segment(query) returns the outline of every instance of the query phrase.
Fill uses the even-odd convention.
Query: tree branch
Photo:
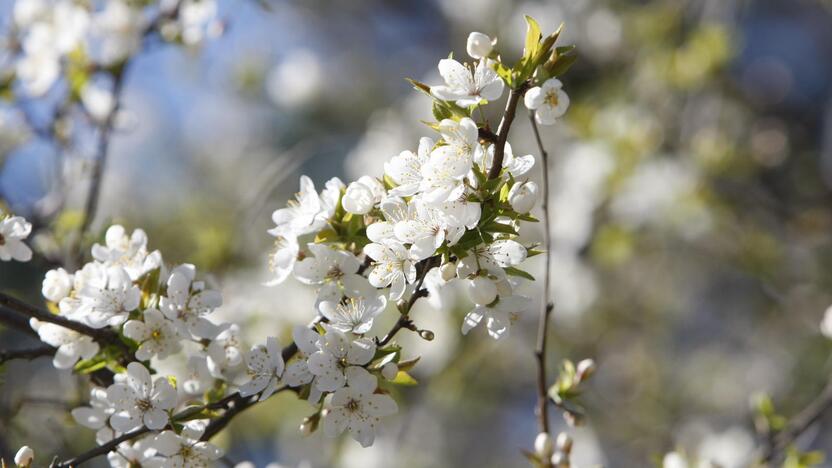
[[[422,288],[427,273],[432,268],[438,256],[434,256],[423,260],[414,291],[408,300],[400,310],[400,317],[391,329],[381,340],[376,343],[378,347],[384,346],[395,337],[395,336],[401,329],[412,325],[409,314],[413,306],[418,299],[428,295],[427,290]]]
[[[516,89],[512,89],[502,118],[497,131],[494,155],[493,161],[488,176],[489,180],[499,177],[502,167],[508,134],[516,113],[516,108],[528,85],[524,83]]]
[[[537,364],[537,386],[538,400],[536,410],[540,432],[549,433],[548,406],[548,386],[546,374],[546,347],[548,327],[550,315],[554,307],[550,299],[551,238],[550,231],[550,215],[548,206],[549,190],[549,173],[548,154],[544,147],[535,118],[534,111],[530,111],[529,116],[530,121],[538,148],[541,154],[543,178],[542,203],[543,214],[545,267],[542,301],[539,318],[537,339],[535,353]]]
[[[9,360],[18,359],[32,360],[41,357],[51,356],[55,353],[55,348],[48,346],[42,346],[42,347],[18,350],[0,350],[0,364],[2,364]]]
[[[803,433],[816,422],[819,421],[826,411],[832,408],[832,379],[827,382],[825,387],[819,395],[795,417],[790,420],[785,428],[774,435],[771,442],[766,448],[763,454],[762,460],[764,464],[776,461],[782,456],[784,451]]]
[[[11,310],[40,321],[52,323],[77,332],[90,337],[101,343],[113,344],[119,347],[123,350],[127,350],[126,346],[115,333],[108,329],[96,329],[75,321],[70,320],[64,317],[47,312],[4,293],[0,292],[0,304]]]

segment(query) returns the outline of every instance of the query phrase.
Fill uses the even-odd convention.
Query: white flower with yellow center
[[[350,433],[351,437],[365,447],[372,445],[375,437],[375,432],[382,418],[396,413],[398,409],[396,402],[388,395],[375,393],[377,386],[377,378],[369,373],[357,373],[349,377],[348,385],[335,391],[332,397],[329,408],[323,422],[325,434],[330,437],[335,437],[346,430]]]
[[[500,98],[503,92],[504,84],[501,78],[489,66],[489,61],[485,59],[480,60],[472,70],[470,64],[465,65],[453,59],[441,59],[438,66],[440,74],[445,81],[445,85],[433,86],[430,89],[431,94],[440,100],[453,101],[461,107],[466,107],[479,104],[482,100],[493,101]]]
[[[568,95],[562,89],[562,84],[557,78],[551,78],[538,87],[533,87],[527,91],[524,97],[524,102],[527,108],[535,111],[535,118],[538,123],[544,125],[551,125],[566,112],[570,102]]]
[[[138,342],[139,346],[135,354],[137,359],[143,361],[148,360],[154,357],[163,359],[181,350],[180,337],[174,324],[165,318],[158,309],[146,309],[143,313],[143,321],[137,320],[130,320],[124,324],[123,332],[126,337]]]

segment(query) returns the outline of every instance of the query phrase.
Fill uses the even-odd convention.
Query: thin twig
[[[394,338],[397,333],[403,328],[409,328],[413,326],[409,314],[416,301],[420,298],[428,295],[427,290],[422,288],[427,272],[430,271],[438,256],[423,259],[414,291],[406,303],[400,308],[400,317],[391,329],[376,345],[380,347],[385,345]]]
[[[773,462],[780,458],[785,450],[802,434],[817,421],[819,421],[826,411],[832,408],[832,380],[830,380],[820,394],[796,416],[790,420],[785,428],[774,435],[772,443],[767,446],[763,454],[762,458],[763,464]]]
[[[538,148],[541,154],[543,178],[542,201],[544,237],[544,277],[542,301],[539,319],[537,341],[535,351],[537,366],[537,386],[538,400],[536,410],[540,432],[549,433],[548,406],[546,367],[546,348],[548,325],[553,306],[550,300],[550,275],[551,261],[550,216],[548,204],[549,192],[549,173],[548,154],[544,147],[535,118],[534,111],[530,111],[529,116],[530,121]]]

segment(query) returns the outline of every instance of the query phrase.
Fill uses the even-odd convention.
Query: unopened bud
[[[537,184],[531,181],[519,182],[514,185],[509,192],[508,197],[509,204],[517,212],[523,214],[530,212],[534,206],[538,199],[538,188]]]
[[[453,279],[456,275],[456,264],[449,262],[447,262],[440,267],[440,272],[441,278],[445,281],[449,281]]]
[[[583,424],[583,418],[580,414],[568,411],[563,413],[564,420],[566,421],[569,426],[574,427],[579,426]]]
[[[497,298],[497,288],[493,281],[487,278],[480,276],[468,281],[468,293],[471,300],[478,305],[486,305],[491,303]]]
[[[553,454],[551,458],[551,464],[553,468],[569,468],[570,464],[568,454],[563,453],[558,451]]]
[[[582,382],[588,380],[595,371],[596,367],[595,363],[593,359],[584,359],[577,364],[576,371],[576,377],[578,382]]]
[[[571,437],[565,432],[562,432],[558,434],[556,441],[556,447],[558,451],[567,454],[567,455],[571,453],[573,442]]]
[[[423,329],[418,331],[419,336],[423,339],[427,341],[431,341],[434,340],[435,336],[434,332],[427,330]]]
[[[28,468],[32,463],[34,456],[34,451],[28,446],[22,446],[19,450],[15,456],[14,461],[17,466],[21,468]]]
[[[551,457],[554,450],[554,446],[550,434],[546,432],[542,432],[537,435],[534,444],[534,448],[537,455],[542,459],[547,459]]]
[[[381,372],[382,376],[387,380],[392,381],[396,376],[398,372],[398,365],[392,362],[389,362],[382,367]]]
[[[490,37],[485,34],[478,32],[471,32],[468,37],[466,47],[467,52],[473,59],[480,59],[488,56],[493,49],[494,43]]]

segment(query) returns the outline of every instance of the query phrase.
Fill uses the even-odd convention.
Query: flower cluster
[[[215,411],[230,401],[250,405],[288,388],[316,407],[301,428],[311,432],[321,424],[326,435],[333,436],[346,432],[363,446],[371,446],[383,418],[399,411],[389,386],[415,383],[408,373],[419,357],[404,359],[404,350],[392,339],[405,328],[430,341],[434,332],[418,329],[409,314],[415,301],[459,281],[466,287],[473,306],[460,323],[463,335],[482,323],[492,338],[503,338],[531,301],[516,292],[520,281],[533,278],[519,266],[538,251],[520,239],[521,223],[538,221],[530,213],[538,197],[537,185],[527,178],[536,157],[514,154],[502,124],[499,136],[491,131],[489,122],[475,119],[474,110],[498,99],[510,88],[515,106],[521,92],[542,123],[552,123],[569,102],[555,77],[563,50],[551,50],[558,33],[543,40],[532,30],[523,60],[510,70],[493,49],[496,42],[479,32],[470,35],[468,48],[473,64],[444,58],[438,66],[445,83],[432,87],[413,81],[415,87],[431,98],[436,121],[428,124],[433,134],[420,139],[417,146],[390,157],[380,178],[366,175],[347,185],[332,177],[319,193],[311,179],[302,175],[297,198],[272,214],[274,247],[269,257],[271,286],[292,278],[317,290],[317,300],[310,307],[311,326],[297,325],[292,331],[293,343],[283,349],[275,336],[244,351],[237,325],[212,320],[212,312],[223,304],[220,293],[199,280],[194,265],[166,265],[159,251],[150,251],[146,234],[140,228],[130,233],[117,224],[107,229],[104,243],[91,246],[92,260],[73,273],[57,267],[46,274],[41,293],[60,320],[30,322],[43,341],[55,347],[54,367],[88,373],[110,369],[112,384],[91,388],[89,405],[71,411],[77,423],[97,431],[96,440],[101,445],[143,427],[142,434],[118,445],[108,454],[112,466],[205,466],[222,455],[207,439],[214,433]],[[134,46],[135,37],[123,26],[126,4],[111,1],[89,24],[78,20],[73,46],[85,36],[87,27],[101,35],[118,29],[123,34],[101,52],[115,61]],[[23,220],[13,218],[1,226],[10,254],[0,244],[0,254],[21,259],[28,228]],[[42,3],[24,0],[15,11],[33,28],[38,21],[64,21],[53,9],[26,11],[24,6]],[[158,360],[177,355],[189,364],[184,375],[160,374]],[[398,317],[393,328],[383,334],[376,331],[376,318],[389,310]],[[65,14],[84,15],[84,8],[63,0]]]
[[[140,49],[144,37],[152,28],[149,12],[158,12],[158,28],[164,39],[196,45],[208,36],[220,31],[220,23],[216,20],[217,6],[215,0],[185,0],[154,2],[134,2],[115,0],[93,2],[70,0],[16,0],[13,10],[14,29],[20,48],[10,70],[19,81],[26,93],[31,96],[41,96],[48,92],[60,78],[64,70],[78,78],[77,72],[82,69],[106,69],[118,66]],[[107,113],[113,102],[91,84],[77,90],[85,105],[95,116],[100,109]]]
[[[30,260],[32,256],[32,251],[23,241],[28,237],[32,229],[32,225],[23,218],[19,216],[11,216],[4,213],[0,209],[0,261],[8,261],[13,260],[21,262],[26,262]]]

